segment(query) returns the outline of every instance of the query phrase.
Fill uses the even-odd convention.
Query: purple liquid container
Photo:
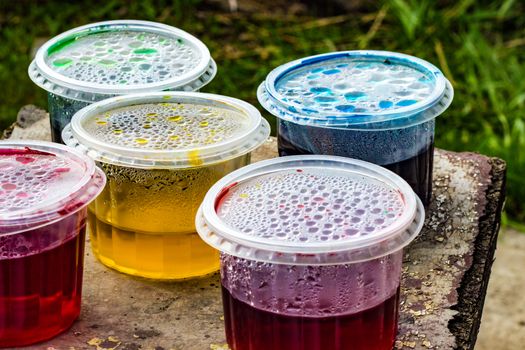
[[[435,118],[448,108],[453,99],[453,88],[438,68],[427,62],[412,56],[384,51],[347,51],[318,55],[290,62],[273,70],[259,87],[258,98],[263,107],[278,118],[279,155],[319,154],[343,156],[368,161],[390,169],[406,180],[420,198],[425,206],[429,204],[431,196]]]
[[[402,248],[412,241],[420,231],[424,220],[424,210],[421,202],[407,183],[397,175],[381,167],[362,161],[340,157],[311,155],[278,158],[249,165],[226,176],[213,186],[207,194],[197,214],[196,225],[200,236],[210,245],[221,251],[221,277],[227,342],[233,350],[251,349],[296,350],[345,349],[360,350],[391,350],[394,344],[397,328],[402,255]]]

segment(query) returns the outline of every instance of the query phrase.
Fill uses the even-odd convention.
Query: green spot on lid
[[[53,65],[56,67],[64,67],[70,65],[73,61],[72,59],[68,58],[60,58],[62,59],[57,59],[53,61]]]
[[[157,50],[152,48],[141,48],[139,49],[135,49],[133,52],[133,53],[138,54],[152,54],[157,53]]]

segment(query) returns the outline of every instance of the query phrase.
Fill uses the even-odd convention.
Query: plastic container
[[[74,116],[71,124],[64,129],[63,136],[65,143],[90,155],[105,172],[108,179],[106,188],[98,199],[89,208],[91,241],[94,254],[106,265],[125,273],[156,279],[180,279],[203,276],[219,269],[218,253],[202,241],[195,231],[194,220],[197,209],[206,192],[217,180],[232,171],[249,163],[251,151],[269,137],[269,125],[254,107],[240,100],[213,94],[173,92],[169,93],[153,93],[113,98],[85,107]]]
[[[85,25],[68,31],[57,36],[45,43],[38,51],[35,58],[29,67],[29,76],[39,86],[48,91],[48,97],[53,141],[62,143],[61,132],[77,111],[91,103],[118,95],[169,90],[196,91],[211,81],[215,75],[217,68],[206,46],[198,39],[186,32],[170,26],[153,22],[133,20],[116,20]]]
[[[263,107],[278,118],[278,139],[280,155],[314,154],[336,155],[364,160],[383,166],[397,173],[409,183],[425,205],[429,204],[431,196],[435,118],[448,108],[453,99],[453,88],[438,68],[427,62],[412,56],[384,51],[346,51],[313,56],[288,63],[273,70],[258,89],[258,98]]]
[[[397,329],[399,292],[402,263],[402,249],[420,232],[424,219],[424,207],[407,183],[392,172],[367,162],[341,157],[311,155],[284,157],[255,163],[229,174],[214,185],[206,195],[197,215],[196,224],[199,234],[208,244],[221,251],[221,276],[227,341],[232,350],[300,350],[342,349],[363,350],[392,350]]]
[[[48,339],[68,329],[80,314],[85,233],[87,206],[101,191],[105,182],[104,175],[91,159],[64,146],[48,142],[28,141],[0,141],[0,347],[19,347]]]

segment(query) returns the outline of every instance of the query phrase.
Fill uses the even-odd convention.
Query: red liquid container
[[[18,347],[46,340],[68,329],[80,314],[85,233],[87,212],[87,205],[98,195],[105,183],[105,178],[90,159],[61,145],[35,141],[23,142],[1,141],[0,146],[0,347]]]
[[[399,296],[403,248],[420,232],[424,218],[423,206],[409,185],[397,175],[376,165],[348,158],[323,156],[290,156],[257,163],[240,169],[225,177],[210,189],[201,206],[196,221],[199,234],[208,243],[221,251],[221,277],[227,342],[232,350],[322,350],[389,350],[393,348],[397,331]]]

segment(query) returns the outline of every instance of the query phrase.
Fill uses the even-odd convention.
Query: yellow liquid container
[[[208,189],[223,176],[249,163],[249,155],[243,156],[205,167],[176,170],[147,170],[116,166],[103,163],[99,165],[107,175],[109,180],[102,194],[89,208],[89,225],[93,252],[104,264],[125,273],[157,279],[179,279],[206,275],[217,270],[219,266],[218,253],[200,239],[195,229],[194,218],[201,202]]]
[[[219,269],[218,252],[202,241],[195,230],[195,215],[206,193],[213,184],[229,173],[249,163],[251,151],[269,136],[269,126],[254,107],[241,101],[223,96],[195,93],[155,93],[139,96],[121,97],[100,102],[80,111],[62,134],[67,144],[83,150],[94,158],[107,177],[107,185],[98,198],[89,206],[88,223],[93,253],[105,265],[127,274],[162,280],[184,279],[205,276]]]

